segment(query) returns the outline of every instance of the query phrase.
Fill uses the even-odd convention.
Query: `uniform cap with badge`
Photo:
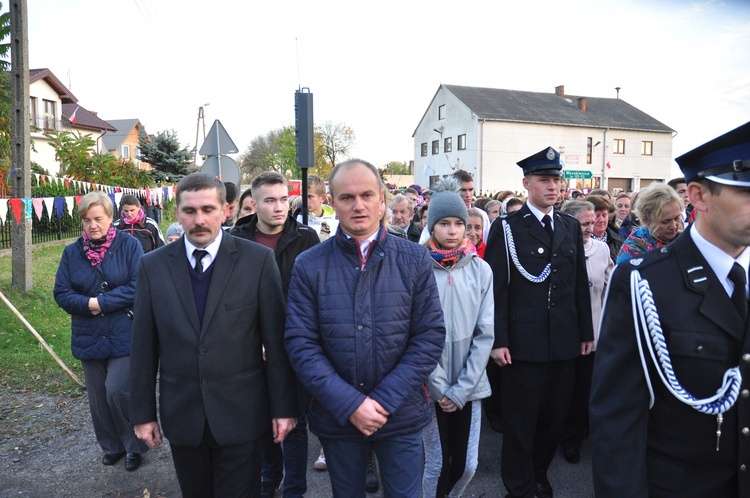
[[[750,122],[741,126],[700,146],[676,159],[688,183],[704,178],[724,185],[744,187],[750,186]]]
[[[518,162],[517,165],[521,167],[524,175],[562,175],[563,165],[560,159],[560,153],[550,146]]]

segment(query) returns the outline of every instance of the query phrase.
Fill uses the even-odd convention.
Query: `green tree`
[[[109,153],[100,154],[94,152],[95,141],[89,136],[81,133],[61,132],[46,135],[55,151],[55,157],[60,163],[61,176],[67,176],[76,180],[102,184],[135,188],[147,187],[152,184],[151,176],[145,171],[140,170],[130,161],[121,160]]]
[[[412,174],[411,170],[408,163],[403,161],[391,161],[384,167],[379,169],[383,175],[408,175]]]
[[[284,175],[287,179],[300,178],[301,173],[296,164],[296,150],[294,126],[286,126],[286,127],[270,131],[265,135],[261,135],[255,138],[239,158],[239,165],[242,173],[243,183],[250,183],[255,176],[266,171],[275,171]]]
[[[242,176],[242,183],[250,183],[253,178],[264,171],[274,171],[282,173],[287,179],[301,179],[301,171],[296,164],[296,146],[295,127],[287,126],[279,129],[270,131],[264,135],[257,136],[240,156],[238,161]],[[328,177],[338,158],[348,153],[354,142],[354,133],[349,127],[336,123],[327,122],[321,126],[316,126],[314,134],[314,166],[310,168],[309,173],[318,175],[324,178]]]
[[[193,171],[193,150],[187,147],[181,147],[178,137],[174,130],[159,131],[152,139],[146,134],[143,128],[139,126],[138,131],[141,153],[141,160],[150,164],[155,168],[150,174],[156,182],[167,181],[176,182]]]
[[[326,121],[321,125],[316,125],[316,132],[320,134],[320,140],[322,149],[322,153],[332,168],[345,156],[347,156],[355,143],[356,135],[352,128],[343,123],[339,122]]]
[[[8,59],[10,54],[10,44],[8,40],[10,33],[10,16],[9,12],[5,12],[0,15],[0,191],[4,188],[8,188],[7,181],[11,165],[11,120],[12,98],[11,79],[8,75],[10,68],[10,63]],[[0,2],[0,11],[2,8],[2,2]]]
[[[60,176],[69,176],[84,181],[93,181],[85,179],[93,175],[90,158],[96,142],[88,135],[84,135],[80,132],[73,133],[69,132],[55,132],[44,135],[50,140],[50,144],[55,151],[55,157],[60,163]]]

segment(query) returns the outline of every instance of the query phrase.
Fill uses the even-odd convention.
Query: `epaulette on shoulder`
[[[521,210],[517,210],[503,215],[501,215],[501,219],[510,219],[516,216],[517,216],[520,211]]]
[[[566,217],[570,219],[578,219],[567,213],[560,211],[556,211],[557,214],[561,216]]]

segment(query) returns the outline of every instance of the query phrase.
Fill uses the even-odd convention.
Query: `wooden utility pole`
[[[13,197],[18,198],[31,198],[30,163],[30,139],[28,39],[27,0],[11,0],[10,7],[12,102],[12,116],[11,123],[12,145]],[[32,277],[31,232],[32,220],[24,214],[20,222],[13,224],[11,235],[12,239],[12,284],[14,288],[27,292],[32,289]]]

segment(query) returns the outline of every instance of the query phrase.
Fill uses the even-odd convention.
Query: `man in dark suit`
[[[272,424],[275,441],[280,442],[296,423],[297,407],[295,381],[283,344],[285,305],[279,273],[272,251],[260,245],[228,235],[220,228],[228,212],[223,183],[210,176],[193,173],[182,180],[177,187],[177,217],[185,231],[183,239],[150,254],[150,258],[141,262],[137,279],[131,363],[131,419],[138,437],[154,447],[162,442],[156,412],[155,387],[157,372],[160,380],[160,415],[165,437],[170,440],[174,463],[183,497],[237,496],[259,496],[261,480],[261,436]]]
[[[528,202],[504,220],[492,225],[484,258],[493,268],[495,292],[495,344],[491,356],[503,369],[501,385],[503,432],[502,477],[509,496],[551,498],[554,493],[546,475],[560,440],[574,385],[574,359],[581,354],[589,354],[593,343],[591,309],[581,229],[578,220],[552,209],[559,196],[562,169],[559,153],[550,147],[518,163],[524,170],[524,186],[529,192]]]
[[[748,324],[747,280],[750,253],[750,122],[676,159],[688,182],[688,194],[696,216],[695,223],[669,245],[618,266],[613,274],[603,316],[591,390],[590,419],[594,483],[597,497],[649,496],[654,497],[750,497],[750,328]]]
[[[413,242],[418,242],[421,234],[420,228],[411,220],[414,212],[412,200],[408,197],[401,194],[396,194],[389,205],[392,213],[392,218],[391,225],[398,227],[404,232],[406,238]]]

